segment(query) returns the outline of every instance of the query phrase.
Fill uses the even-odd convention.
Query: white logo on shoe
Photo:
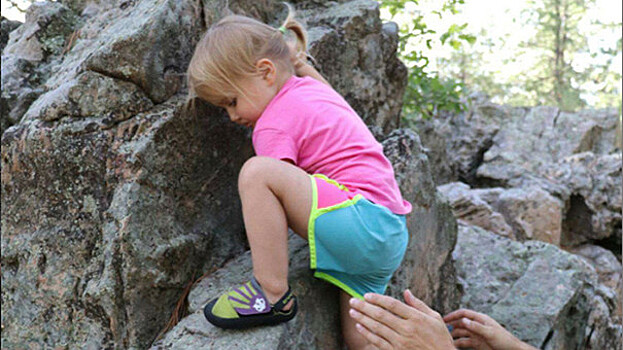
[[[256,300],[253,306],[256,311],[260,312],[264,310],[266,306],[264,299],[256,299]]]

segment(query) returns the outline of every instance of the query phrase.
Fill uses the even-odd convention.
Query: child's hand
[[[300,49],[298,43],[295,41],[288,41],[287,44],[289,49],[290,55],[290,59],[292,63],[295,70],[295,74],[298,76],[301,76],[301,68],[307,65],[307,55],[304,51]]]
[[[498,323],[491,317],[475,311],[464,309],[452,312],[444,317],[444,321],[453,326],[452,336],[455,338],[454,345],[459,348],[471,348],[479,350],[499,349],[520,350],[524,350],[536,349],[529,345],[520,341]]]
[[[295,71],[295,75],[299,77],[305,77],[307,76],[319,81],[331,87],[331,85],[312,65],[308,64],[307,58],[309,57],[306,52],[302,49],[297,41],[289,40],[288,39],[287,43],[290,54],[290,58],[293,65]]]

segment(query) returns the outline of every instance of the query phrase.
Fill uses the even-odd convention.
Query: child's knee
[[[239,190],[244,190],[244,189],[262,182],[265,176],[270,173],[271,166],[272,166],[273,159],[265,157],[254,156],[246,161],[242,167],[239,174],[238,180],[238,184]]]

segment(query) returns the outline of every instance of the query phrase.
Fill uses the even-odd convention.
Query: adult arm
[[[472,348],[476,350],[502,349],[515,350],[537,350],[537,349],[519,340],[492,318],[489,316],[472,310],[460,309],[449,314],[444,317],[444,321],[453,326],[452,335],[454,339],[454,346],[461,348]]]
[[[408,305],[388,296],[369,293],[364,296],[365,301],[352,298],[350,303],[351,307],[350,316],[357,321],[357,329],[368,341],[382,350],[397,349],[449,350],[454,348],[451,336],[440,314],[431,309],[418,299],[413,296],[407,289],[404,293],[404,298]]]

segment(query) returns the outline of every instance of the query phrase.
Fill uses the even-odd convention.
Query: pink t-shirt
[[[320,173],[339,182],[355,194],[360,193],[368,200],[386,207],[396,214],[408,214],[411,210],[411,204],[403,199],[394,176],[392,165],[384,155],[382,145],[377,142],[363,121],[342,97],[330,87],[310,77],[301,78],[292,76],[268,105],[255,125],[252,138],[255,151],[258,156],[266,156],[278,159],[290,159],[296,165],[310,174]]]

